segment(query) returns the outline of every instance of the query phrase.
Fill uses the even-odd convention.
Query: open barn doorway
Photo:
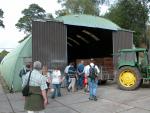
[[[112,59],[113,51],[112,32],[113,31],[109,30],[97,28],[84,27],[78,26],[67,25],[67,42],[68,58],[68,62],[72,61],[76,61],[78,59],[83,59],[98,58],[111,57]]]

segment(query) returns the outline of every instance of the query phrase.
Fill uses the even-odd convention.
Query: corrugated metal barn
[[[61,66],[62,71],[69,61],[73,61],[77,62],[80,59],[84,59],[85,61],[91,58],[95,58],[97,64],[100,65],[113,66],[117,60],[117,56],[113,56],[119,49],[124,48],[132,48],[133,39],[132,32],[127,31],[123,30],[118,26],[112,22],[106,19],[99,17],[87,15],[69,15],[67,16],[60,17],[55,20],[49,21],[51,20],[43,21],[33,21],[32,30],[32,36],[30,36],[25,40],[13,51],[8,54],[2,61],[0,67],[0,73],[4,78],[9,88],[17,91],[21,90],[21,80],[19,77],[19,72],[23,65],[29,62],[37,60],[41,61],[43,65],[44,64],[49,66],[50,69],[57,65]]]
[[[32,55],[33,61],[38,60],[42,61],[42,63],[43,63],[50,66],[55,65],[59,65],[63,66],[67,64],[67,62],[71,61],[75,61],[78,59],[101,58],[104,58],[109,57],[114,59],[112,61],[115,65],[117,57],[113,57],[113,53],[114,55],[119,49],[124,48],[131,48],[133,44],[133,36],[132,32],[126,31],[122,29],[118,26],[112,22],[106,19],[100,17],[88,15],[69,15],[67,16],[63,16],[56,19],[56,21],[33,21],[32,42],[32,47],[33,51]]]

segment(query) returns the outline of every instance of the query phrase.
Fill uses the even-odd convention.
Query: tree
[[[21,31],[24,31],[25,33],[30,34],[32,31],[32,20],[40,19],[44,19],[46,17],[46,13],[45,10],[36,4],[31,4],[28,9],[24,9],[22,12],[22,13],[24,16],[23,17],[19,19],[18,23],[14,25]]]
[[[66,9],[61,9],[63,10],[59,10],[55,11],[55,13],[58,17],[59,16],[69,15],[71,13]]]
[[[59,16],[61,16],[69,14],[88,14],[95,15],[99,16],[100,8],[99,9],[99,4],[104,4],[105,2],[106,1],[110,2],[109,1],[109,0],[58,0],[58,3],[60,3],[64,9],[56,11],[56,15]]]
[[[145,40],[144,35],[145,37],[146,27],[146,23],[148,19],[148,14],[149,10],[148,9],[147,4],[149,0],[145,1],[147,0],[119,0],[117,3],[110,8],[108,13],[104,16],[107,18],[111,20],[117,24],[121,27],[127,29],[129,29],[135,31],[134,34],[134,42],[136,46],[138,46],[140,42]]]
[[[4,13],[2,9],[0,9],[0,26],[4,28],[5,27],[3,23],[3,19],[2,21],[3,15]]]
[[[150,48],[150,25],[147,25],[146,32],[147,43],[147,47]]]
[[[52,19],[53,21],[54,18],[52,14],[51,13],[47,13],[46,16],[45,20],[46,19]]]
[[[2,58],[6,56],[9,52],[5,50],[4,50],[0,52],[0,57]]]

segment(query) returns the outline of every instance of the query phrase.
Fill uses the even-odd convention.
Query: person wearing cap
[[[30,91],[30,96],[25,97],[25,102],[24,109],[27,110],[28,113],[34,113],[38,111],[40,113],[45,113],[44,110],[48,102],[46,94],[47,85],[44,77],[40,72],[40,71],[42,67],[42,66],[41,62],[37,61],[35,61],[33,65],[33,70],[31,72],[29,85]],[[25,86],[27,83],[30,72],[29,71],[23,79],[23,82],[22,87],[26,87]]]

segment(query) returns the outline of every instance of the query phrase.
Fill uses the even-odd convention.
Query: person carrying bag
[[[28,83],[29,85],[29,96],[25,96],[25,100],[24,109],[27,110],[28,113],[45,113],[45,111],[44,110],[48,102],[46,92],[47,87],[48,89],[45,78],[40,72],[40,71],[42,67],[42,66],[41,62],[37,61],[35,61],[33,65],[33,69],[31,75],[29,74],[31,73],[27,73],[25,77],[23,78],[23,82],[22,87],[24,88]]]
[[[33,71],[30,71],[30,72],[27,83],[23,89],[22,90],[22,95],[25,96],[29,96],[30,94],[29,89],[29,85],[31,73]]]

